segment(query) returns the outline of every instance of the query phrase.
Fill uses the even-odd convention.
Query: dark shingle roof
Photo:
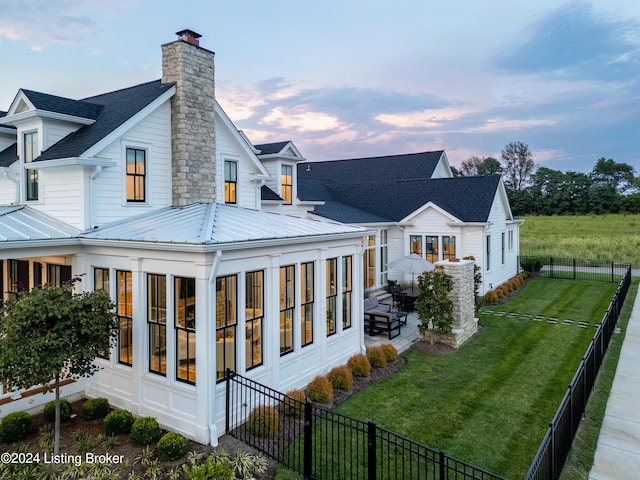
[[[93,124],[85,126],[67,136],[43,152],[35,161],[39,161],[79,156],[113,131],[171,88],[173,84],[161,84],[160,80],[150,82],[120,90],[82,99],[80,103],[99,107],[99,111]]]
[[[462,221],[469,222],[483,222],[487,221],[500,179],[499,175],[479,177],[430,178],[443,151],[439,151],[420,154],[402,155],[375,158],[312,163],[308,172],[308,164],[298,165],[298,197],[304,200],[326,201],[324,205],[315,207],[314,213],[334,220],[349,223],[397,222],[431,202]]]
[[[96,120],[103,106],[82,100],[76,100],[44,93],[24,89],[20,89],[37,110],[41,110],[69,115],[89,119]]]
[[[261,187],[261,200],[266,201],[280,201],[282,202],[283,200],[277,193],[267,186],[265,185]]]
[[[285,141],[283,142],[272,143],[255,145],[253,146],[261,152],[257,155],[278,154],[290,141]]]
[[[18,160],[17,149],[17,143],[14,144],[5,149],[0,152],[0,167],[8,167],[13,163]]]
[[[15,130],[16,128],[15,126],[5,125],[1,122],[2,117],[6,116],[6,113],[8,113],[4,111],[0,111],[0,127],[6,128],[13,129]]]

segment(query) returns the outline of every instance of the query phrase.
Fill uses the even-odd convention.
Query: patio
[[[418,341],[418,323],[419,325],[418,314],[415,310],[408,314],[406,325],[402,325],[400,334],[391,340],[389,340],[387,335],[381,333],[375,336],[371,336],[365,331],[365,343],[366,347],[376,346],[384,344],[391,343],[397,350],[400,353],[406,350],[414,343]]]

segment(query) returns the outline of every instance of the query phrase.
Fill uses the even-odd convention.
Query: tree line
[[[501,174],[514,215],[571,215],[621,213],[640,213],[640,178],[631,165],[602,157],[598,159],[589,173],[570,171],[564,172],[537,165],[528,146],[522,142],[510,142],[501,150],[501,159],[473,156],[462,162],[459,169],[452,168],[456,176],[471,176]]]

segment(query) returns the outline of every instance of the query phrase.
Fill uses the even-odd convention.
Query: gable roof
[[[501,179],[499,175],[476,177],[430,178],[443,152],[436,152],[338,161],[306,163],[298,166],[298,197],[305,201],[325,201],[323,205],[316,206],[313,213],[320,216],[347,223],[366,223],[401,222],[429,203],[437,206],[462,222],[487,222]]]
[[[255,145],[253,146],[260,151],[259,155],[263,155],[278,154],[291,142],[287,141],[282,142],[271,143]]]
[[[21,91],[33,106],[35,109],[40,110],[94,120],[96,120],[103,106],[83,100],[76,100],[35,91],[25,89],[21,89]]]
[[[157,80],[135,86],[87,98],[80,101],[71,100],[67,102],[54,100],[59,97],[45,95],[36,99],[50,105],[55,104],[59,108],[83,110],[85,114],[95,115],[95,122],[71,133],[44,151],[33,161],[40,161],[81,156],[85,152],[170,89],[173,88],[173,84],[161,84],[161,80]]]

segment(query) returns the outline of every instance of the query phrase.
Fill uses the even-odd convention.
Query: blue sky
[[[310,161],[445,149],[453,166],[474,155],[499,157],[503,145],[513,141],[527,142],[538,165],[561,170],[590,171],[600,156],[631,164],[639,171],[640,124],[640,2],[629,0],[570,1],[544,0],[533,2],[502,0],[438,2],[426,0],[326,0],[319,2],[272,0],[219,1],[111,0],[0,0],[0,110],[7,110],[20,87],[78,99],[161,77],[160,44],[175,40],[174,32],[188,27],[202,34],[201,46],[216,52],[216,93],[221,106],[254,143],[292,140]]]

